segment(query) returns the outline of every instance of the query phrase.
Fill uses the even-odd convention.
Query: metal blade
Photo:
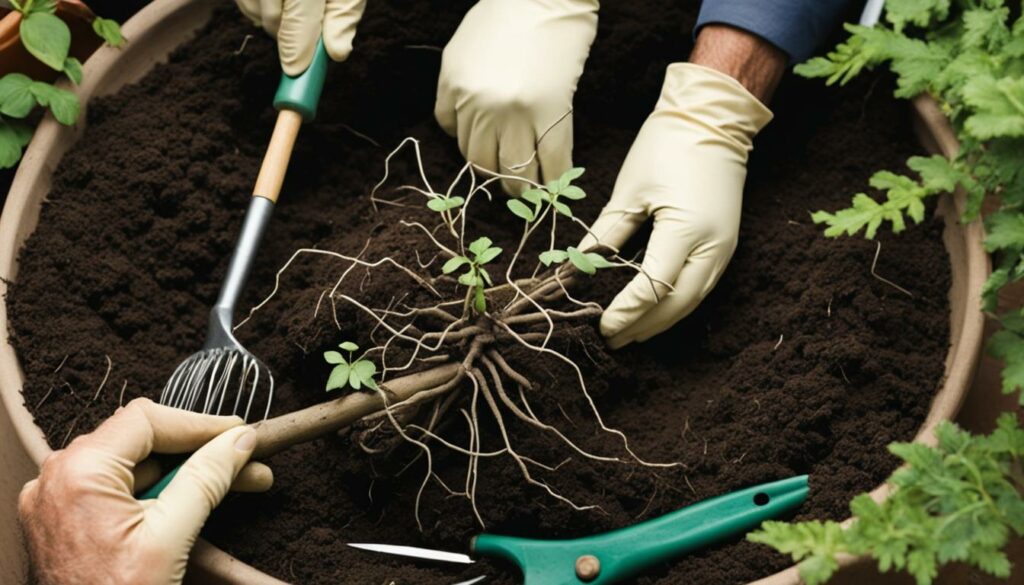
[[[472,585],[480,582],[486,578],[486,575],[481,575],[481,576],[465,581],[459,582],[454,585]]]
[[[475,562],[472,558],[464,554],[448,552],[416,547],[381,544],[357,543],[349,543],[348,546],[358,549],[381,553],[410,557],[428,560],[466,564],[471,564]]]

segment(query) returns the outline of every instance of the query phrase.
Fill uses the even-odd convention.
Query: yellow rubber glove
[[[434,115],[444,130],[458,139],[459,148],[467,160],[489,171],[520,176],[535,181],[555,179],[572,166],[571,158],[573,131],[571,109],[575,90],[596,33],[598,0],[480,0],[466,15],[443,53]],[[525,185],[518,181],[503,181],[503,185],[510,194],[521,193]]]
[[[327,52],[334,61],[344,61],[352,51],[352,44],[356,29],[364,11],[366,0],[235,0],[243,14],[277,40],[280,60],[284,72],[293,76],[302,73],[311,63],[318,40],[322,35]]]
[[[737,244],[747,160],[754,135],[772,119],[772,113],[736,80],[716,70],[687,63],[669,65],[659,102],[642,127],[622,167],[611,198],[580,247],[585,249],[598,243],[619,249],[651,215],[655,220],[642,265],[643,269],[614,299],[602,316],[600,327],[613,349],[660,334],[690,313],[711,290],[723,272]]]
[[[53,453],[42,465],[40,476],[24,486],[19,499],[19,512],[36,575],[42,585],[131,583],[135,585],[181,583],[189,553],[211,510],[220,502],[254,450],[256,434],[238,418],[195,414],[137,399],[118,411],[93,432],[75,439],[67,448]],[[140,501],[133,496],[138,462],[145,460],[151,452],[184,453],[197,449],[157,499]],[[264,490],[270,488],[271,475],[265,474]]]

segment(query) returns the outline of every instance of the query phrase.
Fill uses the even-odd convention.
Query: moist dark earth
[[[490,532],[547,538],[575,537],[629,525],[733,489],[807,473],[813,489],[796,518],[844,518],[851,497],[880,483],[896,465],[884,445],[913,438],[940,383],[948,341],[949,260],[941,242],[941,221],[932,218],[896,237],[883,233],[876,271],[910,291],[912,297],[870,275],[877,244],[856,238],[825,239],[809,212],[843,208],[875,169],[903,170],[906,156],[917,153],[906,106],[891,99],[891,79],[869,75],[841,89],[788,78],[774,99],[776,118],[757,140],[747,183],[739,246],[721,282],[695,313],[654,341],[613,352],[605,348],[592,320],[561,325],[552,345],[579,364],[606,423],[628,434],[634,451],[649,461],[684,463],[670,469],[585,460],[548,433],[511,423],[510,438],[522,453],[559,469],[534,472],[567,498],[602,510],[576,511],[526,483],[508,456],[481,460],[476,503]],[[26,373],[25,400],[54,449],[94,427],[122,403],[139,396],[157,397],[173,366],[202,345],[207,309],[214,301],[276,113],[269,105],[278,77],[274,45],[226,5],[207,27],[137,84],[89,105],[87,134],[60,163],[38,228],[22,251],[20,273],[8,296],[14,340]],[[385,157],[406,135],[419,138],[430,181],[447,186],[464,161],[431,116],[441,53],[471,1],[370,1],[350,61],[332,67],[318,119],[303,128],[282,196],[242,306],[248,308],[270,294],[277,271],[299,247],[331,250],[372,260],[389,255],[430,279],[439,267],[418,268],[416,253],[430,257],[430,242],[398,220],[432,220],[421,207],[372,206],[367,195],[383,174]],[[387,455],[367,455],[349,430],[290,449],[270,459],[277,481],[267,495],[230,495],[205,527],[204,536],[234,555],[281,579],[299,583],[448,583],[486,573],[489,583],[515,583],[516,569],[487,560],[463,571],[351,550],[346,542],[384,542],[460,550],[480,528],[465,497],[452,497],[435,481],[427,485],[420,506],[421,533],[412,508],[426,468],[413,447],[401,445]],[[687,57],[697,4],[671,0],[603,2],[599,31],[576,97],[574,161],[588,170],[579,182],[589,195],[573,207],[583,220],[593,220],[607,198],[632,139],[656,100],[666,65]],[[269,364],[279,381],[272,412],[278,415],[334,396],[323,391],[328,369],[320,354],[347,339],[370,347],[373,322],[350,307],[339,309],[340,331],[324,311],[314,317],[316,301],[348,265],[344,261],[306,255],[284,273],[278,294],[237,332],[243,343]],[[569,366],[508,344],[500,351],[534,383],[529,398],[537,414],[594,453],[623,456],[621,440],[599,430]],[[737,539],[648,571],[634,583],[744,584],[790,564],[769,549]],[[342,290],[381,308],[414,288],[395,270],[360,271]],[[466,232],[487,236],[512,249],[521,226],[499,198],[477,204]],[[464,482],[467,457],[437,446],[433,469],[452,486]],[[381,197],[417,201],[395,187],[417,181],[409,153],[399,155]],[[586,297],[606,303],[629,275],[601,272],[582,287]],[[439,431],[456,444],[467,444],[463,421],[455,410]],[[484,450],[501,446],[492,419],[482,423]],[[562,246],[574,244],[581,233],[566,228],[558,236]]]

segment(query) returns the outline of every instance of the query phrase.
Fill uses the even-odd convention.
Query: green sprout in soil
[[[26,119],[37,105],[48,109],[57,121],[65,125],[73,125],[79,116],[80,105],[77,97],[71,91],[46,83],[35,81],[22,73],[10,73],[0,78],[0,168],[10,168],[17,164],[33,133],[33,125]],[[19,32],[22,44],[31,55],[51,69],[64,74],[76,86],[82,82],[82,63],[70,55],[71,35],[69,28],[56,14],[57,0],[11,0],[12,9],[21,13]],[[117,47],[124,43],[119,26],[112,20],[97,18],[92,23],[94,32],[110,45]]]
[[[501,248],[492,246],[492,239],[485,237],[481,237],[469,244],[468,249],[471,256],[458,255],[451,258],[443,265],[442,272],[447,275],[465,266],[467,271],[458,278],[458,283],[470,288],[466,300],[467,307],[472,297],[473,306],[477,313],[482,314],[486,312],[486,306],[485,292],[486,286],[493,286],[493,281],[488,272],[483,266],[491,262],[502,252]]]
[[[889,0],[885,6],[888,26],[845,26],[852,35],[825,57],[817,57],[795,68],[798,74],[844,84],[865,69],[885,63],[897,76],[896,97],[912,98],[925,93],[935,98],[949,119],[961,147],[951,160],[939,155],[911,158],[906,162],[914,177],[881,170],[870,179],[870,186],[886,194],[882,203],[864,193],[855,194],[850,208],[833,212],[819,211],[811,216],[816,223],[825,224],[828,238],[862,233],[871,240],[885,221],[898,233],[925,218],[925,199],[960,189],[968,196],[964,222],[978,219],[986,194],[999,195],[985,216],[986,250],[993,255],[997,268],[982,288],[984,310],[995,313],[1000,290],[1024,277],[1024,102],[1024,20],[1002,0],[970,0],[953,4],[948,0]],[[847,527],[834,522],[767,523],[749,538],[793,556],[800,564],[801,577],[810,585],[826,582],[838,568],[838,553],[866,554],[876,558],[880,570],[905,570],[921,585],[933,583],[940,566],[958,560],[997,577],[1009,577],[1011,567],[1004,551],[1011,534],[1024,535],[1024,433],[1016,414],[1006,413],[991,436],[973,436],[946,422],[935,429],[936,446],[896,443],[889,449],[907,464],[887,480],[895,491],[880,505],[864,494],[850,504],[856,519]],[[989,352],[1006,362],[1002,374],[1004,393],[1011,394],[1024,388],[1024,308],[1015,307],[998,316],[1003,328],[989,339]],[[1018,397],[1024,406],[1024,391]]]
[[[378,389],[375,377],[377,370],[374,362],[363,357],[353,358],[354,352],[359,350],[359,346],[352,342],[346,340],[337,347],[349,354],[347,359],[340,353],[336,351],[327,351],[323,354],[326,362],[335,366],[329,375],[326,385],[326,391],[345,388],[346,386],[358,391],[362,386],[374,390]]]
[[[435,484],[449,495],[466,498],[479,524],[485,524],[477,504],[478,471],[481,458],[511,457],[525,482],[575,510],[600,510],[598,505],[572,501],[537,473],[551,476],[565,460],[539,461],[519,451],[509,435],[512,423],[549,434],[566,446],[572,455],[595,461],[660,468],[682,465],[645,461],[632,450],[626,435],[605,423],[587,387],[581,367],[552,342],[566,339],[575,325],[595,322],[603,310],[599,303],[575,299],[571,290],[599,269],[625,269],[643,273],[641,267],[608,246],[595,251],[555,247],[560,226],[572,225],[589,234],[589,226],[573,214],[570,204],[587,196],[575,182],[585,171],[575,167],[544,186],[512,175],[489,173],[482,179],[468,162],[445,190],[434,189],[426,175],[417,139],[407,138],[385,158],[385,175],[370,194],[372,205],[405,208],[398,225],[424,242],[406,255],[415,253],[416,265],[406,265],[390,256],[372,260],[321,249],[298,249],[278,272],[273,292],[250,311],[250,317],[278,294],[282,276],[299,256],[326,257],[343,263],[335,284],[322,291],[313,313],[314,320],[321,310],[329,311],[339,332],[346,330],[337,314],[341,305],[369,319],[371,347],[359,359],[372,360],[381,367],[375,382],[385,410],[365,418],[353,430],[353,437],[366,453],[388,455],[404,444],[416,447],[414,461],[425,460],[426,470],[415,501],[416,521],[420,523],[420,503],[426,486]],[[577,381],[578,399],[593,414],[593,427],[618,438],[621,446],[612,454],[590,453],[559,427],[540,418],[530,403],[538,384],[521,367],[532,365],[510,357],[512,349],[552,360],[555,367],[568,368]],[[501,246],[488,236],[466,237],[467,225],[481,198],[493,200],[489,187],[502,180],[526,182],[528,188],[522,198],[507,200],[507,209],[522,222],[517,243]],[[430,365],[457,364],[451,379],[439,385],[419,388],[412,398],[392,404],[387,386],[391,378],[416,379],[416,373]],[[371,307],[359,298],[363,284],[350,283],[354,274],[376,275],[384,271],[398,272],[395,298],[384,307]],[[410,145],[415,154],[420,184],[398,186],[390,192],[401,194],[384,199],[377,194],[389,178],[391,160]],[[443,448],[467,459],[464,483],[453,485],[434,473],[433,451]],[[324,357],[337,367],[327,388],[352,386],[352,359],[331,351]],[[459,424],[468,440],[457,445],[444,430]],[[535,257],[528,243],[542,237],[546,251]],[[495,428],[498,438],[485,439],[485,428]],[[361,387],[370,386],[364,376],[360,378]]]

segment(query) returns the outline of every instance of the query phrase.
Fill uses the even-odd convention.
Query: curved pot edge
[[[931,445],[935,445],[934,428],[944,420],[953,420],[959,411],[977,372],[984,338],[985,315],[982,311],[981,288],[991,272],[991,261],[983,246],[984,230],[981,221],[977,220],[963,225],[958,221],[966,207],[966,195],[961,190],[951,196],[943,194],[938,213],[947,220],[943,236],[953,265],[962,259],[967,269],[961,274],[955,274],[951,293],[951,346],[941,387],[934,397],[928,415],[913,441]],[[912,101],[915,130],[922,145],[931,153],[953,158],[959,150],[959,144],[949,123],[938,104],[930,95],[920,95]],[[752,583],[748,585],[798,585],[802,583],[796,565]],[[870,570],[874,567],[869,557],[844,555],[838,560],[841,569],[836,578],[837,584],[859,582],[844,580],[842,573],[851,569]],[[870,492],[871,497],[879,502],[887,498],[892,488],[884,483]],[[954,303],[952,298],[959,297],[964,299],[963,303]],[[847,518],[843,523],[850,523],[853,518]]]
[[[103,46],[85,65],[83,86],[72,88],[80,97],[110,93],[139,78],[182,42],[182,36],[192,33],[209,19],[213,6],[201,0],[156,0],[127,22],[123,30],[131,45],[121,50]],[[62,156],[84,131],[84,120],[74,127],[62,127],[48,114],[39,127],[17,173],[0,220],[0,297],[6,293],[6,282],[15,276],[18,246],[38,225],[38,204],[48,192],[52,173]],[[982,247],[982,229],[979,221],[964,227],[959,237],[966,253],[967,306],[979,307],[977,311],[968,310],[951,324],[954,333],[943,386],[936,395],[927,418],[915,440],[931,443],[933,427],[942,420],[954,417],[973,378],[981,348],[984,316],[980,311],[980,288],[990,270],[988,257]],[[20,440],[35,463],[40,464],[51,451],[40,429],[36,426],[21,397],[22,372],[9,338],[6,305],[0,303],[0,399],[10,414]],[[275,584],[282,582],[238,560],[212,545],[200,540],[193,553],[190,566],[205,582]],[[947,155],[956,150],[956,140],[936,104],[928,98],[918,98],[914,103],[915,111],[931,135],[933,148],[936,144]],[[795,566],[754,582],[749,585],[796,585],[800,582]],[[883,484],[870,493],[877,499],[883,499],[889,491]],[[134,50],[139,45],[157,45],[161,49],[147,55],[145,49]],[[962,210],[964,196],[960,193],[949,207]],[[841,563],[844,567],[859,564],[863,559],[850,557]],[[37,207],[31,215],[25,211],[33,205]],[[83,99],[83,120],[88,103]],[[180,26],[172,26],[170,21],[179,21]]]

